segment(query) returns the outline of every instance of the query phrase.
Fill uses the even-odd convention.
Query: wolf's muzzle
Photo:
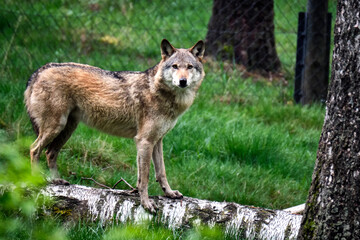
[[[187,87],[187,79],[185,78],[181,78],[179,81],[179,85],[182,89],[183,88]]]

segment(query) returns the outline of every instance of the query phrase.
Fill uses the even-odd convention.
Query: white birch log
[[[305,209],[305,203],[300,205],[295,206],[285,209],[282,210],[284,211],[295,214],[303,214],[303,213]]]
[[[218,226],[225,230],[227,234],[234,235],[238,238],[255,239],[296,239],[300,225],[302,216],[293,214],[279,210],[273,210],[241,205],[234,203],[203,200],[188,197],[178,200],[171,199],[159,196],[151,197],[157,205],[159,209],[155,216],[145,211],[140,204],[140,200],[138,195],[132,194],[125,190],[119,190],[101,189],[77,185],[63,186],[65,185],[48,185],[41,193],[55,198],[56,203],[53,211],[67,215],[71,217],[80,217],[89,219],[92,221],[98,220],[105,223],[124,223],[129,222],[136,223],[140,223],[147,220],[155,220],[161,222],[170,229],[175,229],[181,227],[190,227],[201,224],[211,227]]]

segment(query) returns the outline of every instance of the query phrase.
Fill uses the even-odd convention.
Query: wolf
[[[40,153],[46,148],[46,159],[54,182],[68,183],[59,178],[56,161],[59,151],[70,137],[80,121],[101,131],[114,135],[127,138],[133,138],[137,149],[137,189],[143,207],[152,212],[156,211],[156,206],[148,197],[149,170],[152,158],[155,170],[156,180],[160,185],[166,197],[173,198],[183,198],[179,191],[171,189],[167,180],[163,155],[163,138],[175,125],[178,119],[192,104],[205,75],[202,63],[206,44],[201,40],[189,49],[178,49],[172,46],[168,40],[163,39],[160,46],[161,50],[161,61],[153,67],[143,71],[109,71],[88,65],[75,63],[49,63],[43,66],[33,73],[29,80],[24,94],[26,108],[36,134],[37,138],[29,149],[32,167],[38,165]]]

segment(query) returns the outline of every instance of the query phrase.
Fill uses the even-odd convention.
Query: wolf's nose
[[[187,79],[185,78],[181,78],[179,81],[179,85],[181,88],[185,88],[187,85]]]

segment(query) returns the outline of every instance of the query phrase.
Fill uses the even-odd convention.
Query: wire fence
[[[164,1],[148,1],[144,0],[134,1],[123,0],[119,1],[77,1],[61,0],[49,1],[41,0],[21,1],[5,0],[5,3],[0,5],[0,51],[1,73],[20,72],[27,76],[37,68],[48,62],[64,62],[68,61],[85,63],[112,70],[144,70],[144,66],[155,64],[159,59],[159,45],[162,39],[166,38],[176,47],[189,47],[200,39],[205,39],[208,33],[209,22],[211,18],[213,3],[205,0],[195,1],[186,0]],[[281,70],[289,80],[293,77],[295,67],[298,12],[306,10],[306,0],[296,1],[275,0],[266,2],[273,4],[273,29],[267,29],[273,31],[275,49],[281,66]],[[241,15],[248,14],[252,22],[257,23],[268,16],[262,16],[264,10],[255,5],[248,4],[247,9],[233,9],[236,14]],[[242,37],[254,35],[254,30],[249,28],[240,30],[244,33],[233,37]],[[257,47],[258,55],[263,54],[264,50]],[[225,51],[235,51],[224,46]],[[252,38],[247,38],[251,45]]]

